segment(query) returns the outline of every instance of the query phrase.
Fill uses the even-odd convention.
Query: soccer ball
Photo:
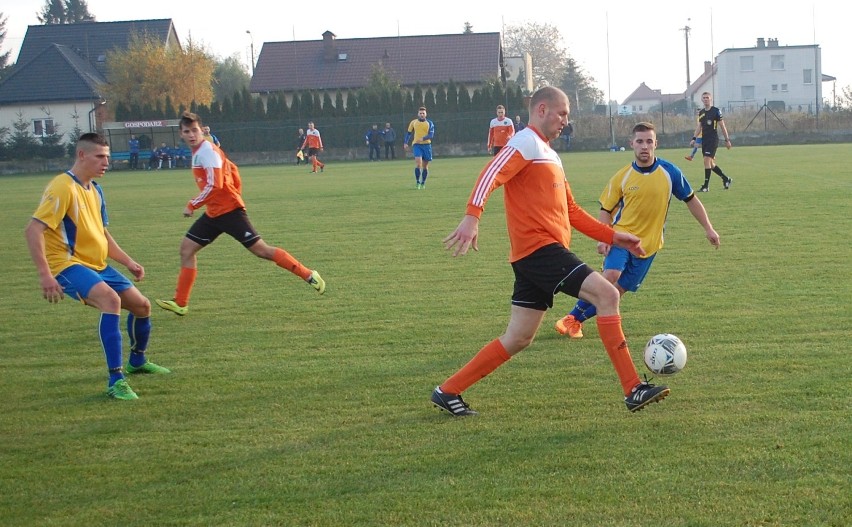
[[[644,350],[644,361],[648,369],[655,374],[662,375],[672,375],[682,370],[686,364],[687,358],[687,351],[685,346],[677,336],[670,334],[658,334],[649,340]]]
[[[620,147],[619,151],[623,152],[625,151],[625,147]]]

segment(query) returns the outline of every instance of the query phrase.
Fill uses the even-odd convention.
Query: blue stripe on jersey
[[[71,218],[66,214],[62,220],[63,230],[65,237],[65,241],[68,247],[69,255],[75,255],[75,250],[77,238],[77,226]]]

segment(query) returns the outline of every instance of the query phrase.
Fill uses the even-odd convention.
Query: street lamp
[[[251,42],[250,41],[251,59],[251,69],[252,75],[254,75],[255,65],[255,57],[254,48],[253,37],[250,30],[246,30],[246,33],[250,36]]]

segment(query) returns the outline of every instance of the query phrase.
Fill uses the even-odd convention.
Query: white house
[[[681,94],[663,94],[658,90],[650,88],[643,82],[619,107],[620,114],[643,113],[662,104],[671,106],[678,99],[689,98],[695,107],[702,108],[701,94],[706,91],[713,94],[714,104],[725,113],[738,112],[755,112],[766,106],[773,110],[815,112],[822,99],[822,81],[831,81],[833,77],[823,74],[821,67],[821,51],[818,45],[780,46],[777,39],[758,38],[755,47],[725,49],[716,56],[715,62],[705,61],[703,73]]]
[[[701,107],[701,93],[706,90],[714,94],[714,105],[727,112],[745,111],[750,112],[758,111],[765,105],[774,110],[815,112],[822,100],[821,82],[823,78],[821,67],[821,51],[818,45],[780,46],[777,39],[758,38],[755,47],[724,49],[717,57],[713,75],[702,77],[702,84],[690,93],[696,106]]]

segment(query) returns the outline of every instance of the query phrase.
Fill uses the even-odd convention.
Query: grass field
[[[96,337],[96,312],[66,299],[57,306],[44,301],[21,233],[51,174],[2,178],[5,205],[0,230],[3,293],[0,298],[0,526],[708,526],[849,526],[852,522],[852,254],[850,210],[852,144],[722,149],[718,163],[735,181],[726,193],[716,175],[703,199],[723,246],[714,251],[684,205],[673,203],[664,247],[640,293],[625,296],[621,315],[637,366],[645,340],[668,331],[681,336],[691,353],[685,371],[667,380],[672,396],[636,415],[626,412],[617,380],[592,323],[581,341],[568,341],[551,328],[574,300],[561,295],[532,346],[464,394],[481,416],[456,420],[430,406],[430,391],[506,328],[512,284],[501,191],[495,192],[482,219],[479,252],[453,260],[440,241],[456,227],[484,158],[436,159],[425,191],[414,190],[411,162],[329,164],[324,174],[310,175],[303,166],[249,167],[242,169],[249,214],[266,241],[284,247],[329,282],[325,296],[225,237],[202,252],[189,315],[181,318],[154,307],[150,358],[174,370],[172,376],[129,379],[141,399],[126,403],[105,398],[106,368]],[[178,244],[189,223],[180,212],[197,190],[187,170],[109,173],[103,180],[114,238],[147,269],[139,288],[150,298],[171,298],[178,269]],[[591,212],[608,176],[631,159],[629,152],[568,154],[564,158],[574,195]],[[575,232],[572,249],[596,267],[600,262],[592,241]],[[695,188],[704,179],[700,162],[681,162]],[[681,161],[685,149],[657,152],[662,157]]]

